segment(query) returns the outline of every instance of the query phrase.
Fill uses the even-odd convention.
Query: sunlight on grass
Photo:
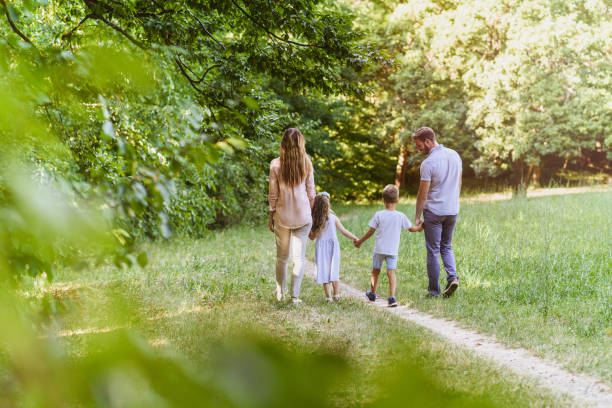
[[[98,327],[116,327],[109,324],[121,320],[111,316],[99,316],[109,292],[129,294],[133,315],[142,317],[129,321],[130,328],[143,334],[151,347],[169,353],[183,355],[195,365],[214,365],[219,353],[233,353],[233,340],[250,332],[257,338],[262,336],[276,339],[282,348],[307,355],[324,353],[339,359],[337,363],[330,363],[329,369],[342,374],[331,397],[332,406],[362,406],[393,401],[404,404],[406,387],[410,387],[412,401],[419,401],[423,390],[432,390],[427,397],[447,406],[472,406],[475,400],[477,406],[562,406],[567,402],[538,388],[529,380],[504,372],[460,349],[452,347],[422,329],[409,325],[395,317],[380,313],[366,305],[345,298],[338,304],[326,304],[320,286],[305,278],[302,296],[306,303],[297,308],[273,300],[274,276],[274,237],[264,227],[250,228],[237,227],[226,230],[202,240],[177,239],[163,244],[148,244],[152,262],[147,269],[120,269],[106,268],[104,274],[92,269],[79,274],[74,291],[62,292],[56,302],[78,302],[74,307],[56,308],[53,327],[60,332],[82,330],[85,322],[98,321]],[[91,331],[86,334],[60,338],[71,353],[79,354],[99,337],[113,334]],[[63,279],[74,275],[70,270],[61,271],[54,286],[69,287],[73,284]],[[402,379],[402,387],[394,388],[384,379],[390,376]],[[308,378],[321,377],[321,366],[310,366]],[[435,374],[441,370],[456,380],[450,383]],[[227,248],[245,248],[240,251],[227,251]],[[100,285],[105,281],[116,283]]]
[[[383,403],[388,396],[396,404],[404,402],[405,393],[389,389],[388,373],[421,390],[430,390],[442,398],[437,402],[450,406],[469,406],[468,401],[477,401],[475,406],[561,406],[572,403],[536,387],[530,380],[512,375],[405,322],[345,297],[339,304],[326,304],[321,288],[309,279],[304,279],[302,297],[306,303],[297,308],[273,300],[275,248],[273,235],[263,226],[246,226],[220,230],[201,240],[183,239],[144,244],[150,255],[150,267],[121,268],[106,266],[81,270],[59,269],[54,283],[38,278],[24,280],[20,292],[34,310],[46,316],[37,328],[41,341],[58,341],[70,356],[91,356],[91,350],[114,350],[113,346],[136,350],[133,358],[158,359],[167,354],[200,370],[219,363],[227,381],[245,381],[244,377],[225,367],[218,358],[240,359],[243,351],[252,359],[274,365],[287,359],[284,353],[299,353],[299,364],[314,364],[300,373],[310,379],[320,376],[329,359],[338,359],[344,374],[336,380],[331,406],[359,406]],[[420,298],[426,287],[424,243],[422,233],[406,233],[402,237],[398,267],[398,301],[491,334],[510,346],[523,346],[578,371],[588,371],[608,381],[611,369],[609,350],[612,343],[611,288],[609,220],[604,214],[610,206],[610,193],[581,194],[463,205],[454,241],[462,285],[453,299],[428,301]],[[341,278],[365,290],[370,275],[372,239],[359,250],[343,239]],[[372,215],[381,205],[334,206],[346,226],[358,234],[364,232]],[[402,203],[399,209],[411,216],[415,207]],[[277,344],[271,348],[248,345],[261,341]],[[328,356],[316,363],[306,357],[314,354]],[[450,383],[436,375],[442,371],[456,380]],[[380,293],[387,290],[385,278],[381,281]],[[248,380],[241,392],[252,389]],[[313,245],[307,249],[311,258]]]
[[[415,306],[424,311],[461,321],[466,326],[483,330],[509,345],[520,345],[548,358],[561,362],[570,369],[592,373],[612,383],[612,339],[607,333],[612,322],[612,216],[612,193],[592,192],[585,194],[540,196],[535,198],[490,202],[476,202],[462,205],[453,242],[460,279],[460,287],[456,296],[443,302],[433,302],[420,299],[427,286],[423,237],[403,234],[398,266],[398,300]],[[361,251],[355,251],[347,245],[343,245],[343,278],[366,290],[372,250],[371,244]],[[345,226],[359,234],[375,209],[360,208],[345,222]],[[399,206],[409,216],[414,214],[414,206]],[[381,293],[387,290],[386,279],[382,279]],[[441,284],[445,283],[442,269]]]

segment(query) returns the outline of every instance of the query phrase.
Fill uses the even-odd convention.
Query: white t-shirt
[[[375,253],[394,256],[398,255],[398,251],[400,240],[401,229],[408,229],[413,226],[404,213],[394,210],[389,210],[385,209],[377,212],[372,218],[368,225],[372,228],[376,229]]]

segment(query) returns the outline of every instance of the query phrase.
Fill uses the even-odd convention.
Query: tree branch
[[[142,42],[139,41],[122,28],[105,17],[102,14],[98,13],[96,9],[102,8],[111,16],[115,11],[112,7],[97,0],[83,0],[89,9],[92,10],[91,17],[104,22],[107,25],[112,28],[116,31],[120,33],[136,46],[142,49],[146,49]],[[121,3],[114,2],[120,5]]]
[[[10,14],[7,6],[5,0],[0,0],[0,4],[4,7],[6,17],[13,31],[18,35],[26,42],[33,45],[32,41],[25,35],[21,32],[15,24],[10,16]]]
[[[74,32],[86,21],[91,18],[92,19],[96,19],[100,16],[94,13],[89,13],[91,14],[86,15],[76,26],[67,33],[63,35],[62,36],[63,39],[67,40],[71,47],[72,48],[71,42],[71,38]]]
[[[223,65],[219,64],[214,64],[212,65],[206,69],[202,76],[198,81],[198,82],[202,82],[211,69],[215,68],[216,67],[220,67]]]
[[[212,35],[206,28],[199,18],[187,7],[186,8],[189,14],[198,22],[200,26],[208,36],[209,37],[214,41],[222,48],[225,50],[225,46]]]
[[[158,17],[165,14],[170,14],[174,13],[174,10],[166,10],[164,9],[159,12],[159,13],[139,12],[134,14],[134,16],[138,18],[145,17]]]
[[[110,27],[114,29],[116,31],[120,33],[136,46],[142,49],[145,49],[145,47],[141,42],[137,40],[133,37],[127,32],[123,29],[111,21],[107,19],[104,16],[100,15],[96,18],[102,21]]]
[[[173,57],[180,70],[183,76],[185,76],[192,88],[202,95],[204,95],[216,104],[231,111],[232,109],[224,103],[216,99],[202,89],[198,86],[199,82],[190,77],[186,71],[185,66],[182,62],[179,57]],[[202,82],[207,86],[218,91],[218,88],[208,83]]]
[[[187,73],[184,65],[178,57],[174,57],[174,59],[179,68],[181,72],[187,79],[192,88],[201,94],[209,98],[209,100],[222,107],[232,112],[232,109],[224,103],[212,97],[206,93],[202,89],[198,87],[198,83],[191,78]],[[209,106],[208,108],[211,113],[214,122],[217,122],[214,112]],[[216,130],[220,137],[221,135],[220,130]],[[168,42],[167,38],[165,42]],[[210,84],[204,83],[210,86]]]
[[[200,92],[204,92],[196,86],[201,83],[207,86],[218,91],[220,89],[209,83],[202,81],[208,72],[213,66],[208,68],[202,77],[198,80],[192,78],[186,71],[186,69],[192,72],[182,61],[179,56],[175,56],[174,58],[182,74],[187,78],[194,88]]]
[[[256,25],[266,32],[270,36],[277,40],[287,43],[303,47],[313,47],[320,48],[324,49],[324,47],[318,45],[301,43],[290,40],[284,39],[278,36],[272,32],[243,9],[235,0],[231,0],[232,4],[233,4],[250,20]]]
[[[203,81],[212,68],[223,66],[220,64],[213,64],[205,70],[205,71],[198,80],[194,80],[194,82],[199,84],[199,83],[203,82]],[[187,70],[192,74],[195,76],[199,75],[195,72],[181,60],[180,60],[183,66]]]

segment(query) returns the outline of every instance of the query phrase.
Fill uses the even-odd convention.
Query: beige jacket
[[[313,171],[310,171],[305,180],[300,184],[294,187],[287,186],[280,179],[280,158],[276,158],[270,162],[269,190],[268,199],[270,212],[275,212],[275,222],[282,227],[291,229],[298,228],[312,222],[311,211],[315,196],[315,188]]]

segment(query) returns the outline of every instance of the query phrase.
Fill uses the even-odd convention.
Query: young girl
[[[315,256],[315,260],[317,272],[316,283],[323,284],[323,288],[328,302],[334,301],[338,301],[340,298],[338,282],[339,276],[340,254],[340,248],[336,232],[336,227],[345,237],[352,239],[354,243],[358,239],[355,235],[345,229],[339,220],[330,209],[330,196],[327,192],[323,192],[315,196],[312,212],[313,225],[309,237],[312,240],[316,238]],[[333,285],[333,299],[331,295],[331,288]]]

